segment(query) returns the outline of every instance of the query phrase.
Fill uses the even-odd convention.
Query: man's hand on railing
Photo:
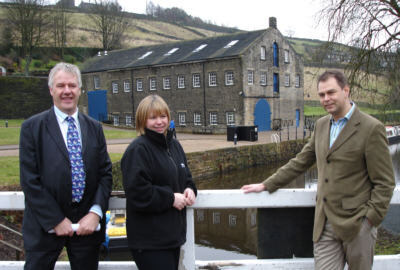
[[[261,183],[256,183],[258,184],[251,184],[242,186],[241,189],[242,191],[243,189],[244,193],[257,192],[261,192],[266,190],[265,185]]]

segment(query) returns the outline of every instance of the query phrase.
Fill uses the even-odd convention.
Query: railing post
[[[192,208],[187,208],[187,226],[186,243],[182,246],[179,266],[179,270],[194,270],[195,268],[195,247],[194,226],[194,209]]]

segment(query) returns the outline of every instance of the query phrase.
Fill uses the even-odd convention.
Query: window
[[[254,71],[252,70],[248,70],[248,84],[251,85],[254,83]]]
[[[172,49],[165,54],[164,55],[164,56],[168,56],[172,54],[178,50],[180,48],[174,48]]]
[[[289,87],[290,85],[290,74],[285,74],[285,79],[284,83],[286,87]]]
[[[147,52],[137,59],[141,60],[152,54],[152,51],[149,51]]]
[[[193,74],[192,78],[193,84],[193,88],[199,88],[201,86],[200,83],[200,74]]]
[[[217,117],[217,112],[210,112],[210,125],[216,125],[218,124]]]
[[[197,126],[201,125],[201,114],[199,113],[194,113],[194,125]]]
[[[295,87],[298,88],[300,87],[300,75],[298,74],[296,74],[295,79]]]
[[[256,213],[251,213],[250,219],[250,223],[252,227],[256,226],[257,224],[257,220]]]
[[[234,83],[234,78],[233,71],[228,71],[226,72],[225,73],[225,85],[233,85]]]
[[[179,75],[178,78],[178,88],[185,88],[185,79],[184,75]]]
[[[260,53],[260,59],[262,60],[266,60],[266,48],[265,46],[261,46]]]
[[[179,111],[178,116],[179,125],[184,126],[186,125],[186,113],[182,112],[180,112]]]
[[[142,79],[137,79],[136,82],[137,91],[143,91],[143,83]]]
[[[265,86],[267,85],[267,73],[265,72],[261,72],[260,77],[260,85]]]
[[[275,67],[279,67],[279,48],[277,43],[275,41],[273,44],[273,66]]]
[[[114,94],[118,93],[118,83],[116,82],[112,82],[112,93]]]
[[[192,51],[194,52],[198,52],[207,46],[207,44],[202,44],[194,50]]]
[[[235,215],[229,214],[229,226],[234,227],[236,226],[237,222],[237,216]]]
[[[165,90],[170,89],[171,85],[171,83],[170,85],[171,81],[170,77],[164,77],[163,80],[163,89]]]
[[[204,221],[204,211],[203,209],[199,209],[197,210],[196,211],[197,221],[200,222]]]
[[[226,121],[227,125],[235,125],[235,119],[234,115],[235,116],[234,112],[226,112]]]
[[[126,126],[132,126],[132,116],[130,115],[126,115],[125,120]]]
[[[124,92],[130,92],[131,89],[130,82],[129,80],[125,80],[124,83]]]
[[[156,78],[154,77],[152,77],[149,79],[150,91],[152,91],[156,90]]]
[[[93,77],[94,81],[94,87],[95,89],[99,89],[100,87],[100,80],[99,76],[95,76]]]
[[[217,86],[217,76],[216,72],[210,72],[209,75],[209,86]]]
[[[284,50],[284,61],[285,63],[289,63],[290,62],[289,55],[289,50]]]
[[[274,73],[273,76],[273,89],[274,93],[279,93],[279,75],[278,73]]]
[[[234,40],[230,41],[226,46],[225,44],[224,48],[230,48],[236,44],[239,40]]]
[[[220,213],[218,212],[213,212],[213,224],[220,224]]]
[[[115,126],[119,126],[119,115],[113,115],[113,125]]]

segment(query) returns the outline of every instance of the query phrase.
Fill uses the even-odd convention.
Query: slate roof
[[[87,73],[123,69],[134,68],[146,66],[162,65],[187,62],[230,57],[236,57],[242,54],[248,47],[252,43],[260,37],[266,30],[257,30],[259,31],[246,32],[228,35],[225,35],[202,39],[148,46],[137,47],[129,49],[110,51],[107,54],[109,55],[96,56],[89,60],[82,69],[82,73]],[[195,53],[195,49],[204,44],[208,45]],[[175,48],[179,48],[169,55],[167,53]],[[235,44],[227,48],[225,47],[231,42]]]

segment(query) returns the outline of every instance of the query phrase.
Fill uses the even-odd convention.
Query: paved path
[[[274,131],[258,132],[258,140],[253,142],[249,141],[238,141],[236,145],[231,141],[227,141],[227,135],[210,135],[179,133],[177,134],[177,138],[180,142],[183,148],[186,153],[211,150],[223,148],[243,146],[244,145],[263,144],[279,141],[279,132]],[[109,153],[123,153],[131,141],[131,139],[115,139],[113,140],[107,140],[107,148]],[[19,145],[4,145],[0,147],[0,156],[19,156]],[[287,131],[283,130],[281,133],[282,140],[287,140]],[[290,139],[296,139],[294,129],[290,133]],[[302,130],[299,129],[297,137],[299,139],[303,138]]]

